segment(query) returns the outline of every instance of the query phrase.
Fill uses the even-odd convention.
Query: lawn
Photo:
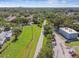
[[[47,44],[46,46],[47,40],[47,38],[45,36],[43,39],[43,43],[42,48],[40,52],[37,57],[40,58],[46,58],[47,48]]]
[[[71,46],[79,46],[79,41],[73,41],[75,42],[66,43],[66,45]]]
[[[33,25],[31,26],[24,26],[23,29],[22,34],[19,36],[17,41],[13,43],[10,44],[8,48],[7,47],[5,51],[2,51],[4,52],[0,54],[0,57],[9,57],[18,58],[19,57],[20,58],[25,57],[23,58],[28,57],[33,57],[37,43],[40,35],[41,29],[42,28],[37,27],[39,26]],[[33,30],[32,31],[32,29],[33,29]],[[33,34],[33,35],[32,36],[32,34]]]
[[[46,46],[47,39],[44,35],[43,45],[42,48],[45,48]]]

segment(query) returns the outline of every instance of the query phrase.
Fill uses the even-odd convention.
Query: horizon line
[[[63,6],[56,7],[58,6],[54,7],[50,6],[51,7],[28,7],[18,6],[14,6],[10,7],[8,6],[6,7],[0,7],[1,8],[79,8],[79,6],[68,6],[62,7]]]

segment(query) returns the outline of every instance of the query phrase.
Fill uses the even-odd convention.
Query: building
[[[11,15],[4,20],[8,21],[12,21],[16,19],[16,16],[11,16]]]
[[[77,38],[79,33],[76,31],[72,29],[67,27],[64,27],[59,29],[59,33],[62,34],[65,38],[70,39],[76,39]]]
[[[1,32],[0,35],[0,45],[1,47],[4,43],[6,39],[5,34],[5,32]]]
[[[12,31],[10,30],[11,31],[7,31],[5,36],[8,41],[12,35]]]
[[[6,40],[10,39],[10,38],[12,35],[12,31],[11,30],[9,31],[4,32],[4,31],[0,33],[0,46],[2,46],[5,42]]]

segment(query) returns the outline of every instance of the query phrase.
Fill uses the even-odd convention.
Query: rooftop
[[[8,17],[4,20],[11,21],[13,20],[16,19],[16,16],[10,16]]]
[[[0,33],[0,45],[2,45],[6,39],[6,37],[11,37],[12,35],[12,31],[10,30],[11,31],[4,32],[4,31]]]
[[[73,29],[66,27],[62,27],[64,28],[59,28],[62,30],[70,34],[75,33],[79,33]]]
[[[1,46],[4,42],[6,38],[5,37],[5,33],[3,32],[1,33],[0,34],[0,44]]]

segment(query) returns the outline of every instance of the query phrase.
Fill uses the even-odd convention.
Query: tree
[[[19,18],[21,17],[17,18],[15,22],[18,24],[22,24],[27,25],[29,23],[30,19],[24,18]]]
[[[15,29],[13,30],[14,32],[15,39],[12,41],[15,42],[18,40],[18,37],[22,31],[19,29]]]
[[[44,35],[46,36],[48,34],[52,34],[53,33],[52,26],[48,24],[44,26]]]

